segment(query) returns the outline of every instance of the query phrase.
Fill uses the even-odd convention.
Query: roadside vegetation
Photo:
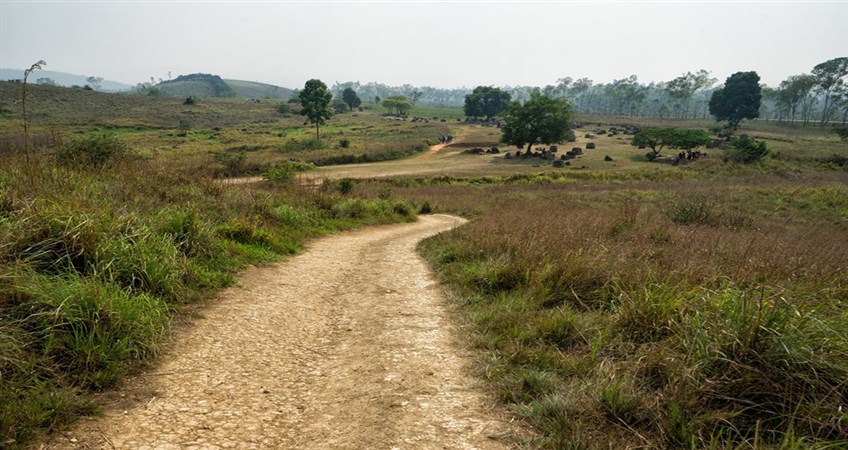
[[[718,179],[707,177],[670,180],[619,179],[612,185],[598,173],[574,183],[555,183],[541,178],[509,183],[509,177],[474,184],[473,180],[449,182],[376,183],[359,189],[425,203],[429,209],[474,217],[468,225],[423,242],[422,250],[454,293],[472,332],[469,342],[480,351],[480,375],[487,380],[494,394],[539,433],[530,443],[543,448],[834,448],[848,443],[848,384],[848,276],[848,201],[848,172],[832,168],[802,179],[765,173]]]
[[[267,183],[229,186],[210,177],[215,171],[245,162],[223,157],[214,160],[207,151],[226,145],[207,135],[212,129],[194,130],[164,127],[156,109],[184,108],[178,100],[147,99],[33,85],[31,144],[27,150],[19,140],[21,121],[8,110],[0,123],[4,138],[0,161],[0,448],[18,448],[44,431],[60,429],[80,416],[97,411],[95,394],[113,385],[124,376],[140,369],[161,351],[173,322],[198,303],[212,298],[217,290],[233,284],[238,271],[249,265],[269,263],[298,252],[305,239],[363,225],[415,220],[417,207],[397,199],[361,199],[350,193],[354,182],[325,182],[320,189],[303,188],[294,181],[294,174],[315,168],[311,163],[290,161],[281,155],[268,159]],[[114,101],[121,106],[112,115],[101,111],[97,124],[75,123],[74,117],[84,117]],[[257,116],[277,114],[269,103],[267,113],[252,104],[239,103],[249,111],[233,111],[233,116],[246,115],[252,123]],[[73,107],[60,105],[66,91],[77,97],[80,116],[72,116]],[[166,154],[154,149],[168,140],[182,143]],[[232,101],[218,100],[213,109],[223,115]],[[214,113],[198,114],[211,127]],[[408,142],[419,140],[410,128]],[[212,100],[202,99],[196,103],[209,107]],[[241,133],[233,126],[220,133]],[[382,148],[390,148],[396,142],[389,138]],[[47,103],[41,95],[57,95]],[[218,155],[239,155],[222,150]]]

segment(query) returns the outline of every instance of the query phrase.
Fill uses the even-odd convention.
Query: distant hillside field
[[[69,87],[74,85],[83,86],[89,83],[85,80],[89,75],[78,75],[61,72],[45,70],[39,70],[32,73],[27,80],[35,85],[41,79],[49,79],[59,86]],[[100,91],[113,92],[128,91],[132,89],[131,85],[126,84],[110,80],[103,80],[101,84]],[[24,69],[20,69],[0,68],[0,80],[4,81],[9,80],[23,79]]]
[[[173,80],[164,81],[155,86],[162,95],[172,97],[187,97],[192,96],[202,98],[208,98],[212,97],[223,98],[228,97],[258,99],[287,99],[292,96],[293,90],[270,84],[240,80],[224,80],[216,75],[198,73],[179,76]]]

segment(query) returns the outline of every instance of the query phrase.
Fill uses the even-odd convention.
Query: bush
[[[247,157],[245,151],[241,150],[235,152],[227,151],[222,151],[210,152],[212,160],[224,167],[225,175],[230,176],[238,175]]]
[[[349,140],[345,138],[346,139],[341,139],[339,142],[339,147],[344,148],[349,148],[350,144],[350,142]]]
[[[731,140],[731,147],[726,154],[725,159],[733,162],[748,163],[758,161],[769,153],[766,143],[752,138],[744,137]]]
[[[284,143],[280,150],[283,153],[287,152],[311,150],[317,150],[322,149],[325,147],[324,143],[314,138],[308,138],[301,140],[293,139]]]
[[[101,135],[76,140],[59,148],[56,154],[57,161],[62,165],[79,168],[90,169],[102,169],[108,167],[121,160],[135,159],[139,156],[123,142],[113,136],[107,135]]]
[[[702,195],[679,197],[671,201],[666,211],[666,215],[675,223],[681,225],[710,225],[714,223],[716,219],[716,215],[714,212],[714,203]]]
[[[282,103],[277,106],[277,112],[278,112],[282,114],[289,114],[293,111],[292,110],[291,106],[287,103]]]
[[[344,178],[339,181],[338,186],[339,192],[344,195],[349,194],[353,189],[355,185],[354,181],[348,178]]]
[[[196,103],[196,99],[194,96],[190,96],[186,98],[183,103],[185,105],[195,105]]]
[[[281,184],[289,183],[295,174],[315,169],[315,165],[311,163],[297,162],[293,161],[274,165],[263,174],[263,178],[270,183]]]

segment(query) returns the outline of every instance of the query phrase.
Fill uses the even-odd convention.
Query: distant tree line
[[[509,94],[512,100],[522,102],[529,100],[534,91],[549,97],[568,100],[576,113],[600,115],[689,119],[710,117],[710,101],[714,92],[722,88],[708,70],[688,72],[667,81],[643,83],[634,75],[607,83],[595,83],[589,78],[559,78],[556,83],[542,87],[524,86],[502,86],[501,90]],[[809,74],[793,75],[774,88],[763,85],[759,115],[760,119],[803,123],[848,122],[848,58],[840,57],[816,65]],[[333,85],[330,89],[337,97],[346,89],[352,89],[363,99],[370,101],[403,95],[413,103],[442,107],[464,106],[466,96],[474,92],[469,88],[445,89],[426,86],[418,87],[407,84],[400,86],[391,86],[379,83],[344,82]]]

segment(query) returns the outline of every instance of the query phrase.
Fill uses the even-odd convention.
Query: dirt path
[[[421,239],[461,224],[461,219],[444,215],[422,216],[417,223],[370,228],[317,240],[302,254],[276,266],[250,269],[240,279],[240,287],[229,289],[187,330],[180,333],[171,351],[154,370],[130,382],[122,391],[132,406],[109,407],[102,417],[81,421],[76,428],[60,434],[42,448],[195,449],[237,448],[372,449],[498,449],[506,446],[497,439],[509,429],[487,405],[468,373],[468,359],[457,343],[442,290],[414,248]]]

